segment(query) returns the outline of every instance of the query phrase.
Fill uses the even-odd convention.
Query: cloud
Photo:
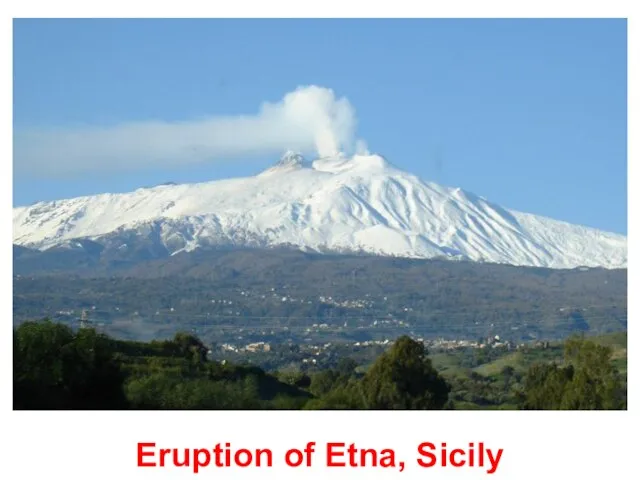
[[[14,171],[32,175],[44,175],[97,172],[115,172],[181,166],[250,156],[278,154],[286,150],[313,151],[320,156],[327,156],[340,152],[366,149],[363,143],[355,139],[356,117],[354,109],[346,98],[337,98],[332,90],[316,86],[303,86],[289,93],[278,103],[264,103],[256,114],[235,116],[215,116],[198,120],[175,122],[150,121],[119,124],[115,126],[35,129],[14,132]]]

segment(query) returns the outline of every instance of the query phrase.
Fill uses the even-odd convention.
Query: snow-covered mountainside
[[[289,152],[277,164],[256,176],[194,184],[167,184],[123,194],[104,194],[43,203],[13,209],[13,244],[40,249],[81,246],[77,239],[88,239],[126,250],[136,240],[155,243],[170,254],[211,246],[292,246],[307,250],[325,252],[363,252],[381,255],[421,258],[445,257],[526,266],[561,268],[588,267],[627,268],[627,240],[624,236],[506,209],[468,192],[423,181],[408,173],[395,168],[378,155],[339,156],[307,162],[299,155]]]

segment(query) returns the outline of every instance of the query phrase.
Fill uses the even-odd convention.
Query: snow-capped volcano
[[[336,156],[308,162],[296,152],[288,152],[278,163],[256,176],[191,184],[168,184],[121,194],[104,194],[36,204],[13,209],[13,244],[41,249],[74,244],[81,238],[126,248],[129,242],[141,237],[161,245],[169,254],[217,245],[269,247],[285,245],[313,251],[356,252],[417,258],[445,257],[526,266],[569,268],[580,266],[625,268],[627,263],[627,240],[624,236],[506,209],[468,192],[423,181],[413,175],[395,168],[379,155]]]

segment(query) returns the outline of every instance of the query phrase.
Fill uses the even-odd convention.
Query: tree
[[[573,367],[562,368],[555,364],[548,364],[536,363],[530,367],[525,378],[524,391],[524,409],[531,410],[549,410],[560,409],[567,385],[570,382],[573,375]]]
[[[41,322],[25,322],[14,330],[13,369],[14,395],[14,408],[18,409],[41,408],[59,408],[68,402],[68,396],[63,387],[65,367],[65,363],[61,355],[62,348],[73,341],[73,333],[68,327],[53,323],[46,319]]]
[[[336,367],[336,370],[340,376],[352,376],[358,366],[356,361],[349,357],[343,357],[338,360]]]
[[[565,361],[576,370],[563,398],[562,409],[596,410],[609,409],[624,409],[624,402],[622,382],[618,373],[611,363],[612,350],[608,347],[580,338],[570,338],[565,345]]]
[[[509,388],[510,383],[513,377],[514,377],[515,371],[514,367],[513,367],[509,365],[505,365],[501,370],[500,374],[502,378],[504,391],[505,390],[506,392]]]
[[[107,337],[98,334],[92,329],[83,329],[74,334],[69,327],[46,320],[39,322],[25,322],[14,331],[14,409],[118,409],[127,407],[123,389],[124,376],[114,356],[115,351],[111,342]]]
[[[177,348],[180,355],[194,363],[201,363],[205,362],[207,358],[208,348],[204,345],[200,339],[193,335],[185,332],[176,333],[172,342]]]
[[[437,372],[427,357],[427,353],[424,345],[406,336],[401,336],[389,350],[381,355],[367,372],[363,379],[362,386],[368,409],[441,409],[446,404],[450,388],[443,378]]]
[[[319,397],[323,396],[330,392],[334,387],[339,378],[339,374],[335,371],[331,369],[326,369],[313,374],[311,380],[310,390],[313,395]]]
[[[304,408],[310,410],[364,410],[368,408],[364,397],[363,386],[361,381],[351,378],[333,385],[333,388],[323,395],[306,403]],[[346,378],[342,377],[343,381]]]
[[[564,367],[553,364],[536,364],[530,367],[525,379],[524,402],[524,409],[594,410],[613,409],[625,409],[624,391],[620,376],[611,363],[611,349],[579,337],[574,337],[565,341],[564,358]]]

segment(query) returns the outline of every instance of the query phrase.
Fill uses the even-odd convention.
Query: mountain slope
[[[273,167],[253,177],[181,185],[167,184],[123,194],[104,194],[51,202],[41,202],[31,206],[13,208],[14,245],[42,249],[54,247],[84,248],[76,239],[86,239],[123,251],[135,248],[142,242],[158,255],[175,253],[205,247],[234,245],[264,247],[287,245],[313,251],[364,252],[381,255],[421,258],[445,257],[526,266],[569,268],[580,266],[624,268],[627,261],[627,241],[625,236],[505,209],[471,193],[422,181],[415,176],[395,168],[378,155],[327,158],[308,163],[298,154],[288,153]]]

